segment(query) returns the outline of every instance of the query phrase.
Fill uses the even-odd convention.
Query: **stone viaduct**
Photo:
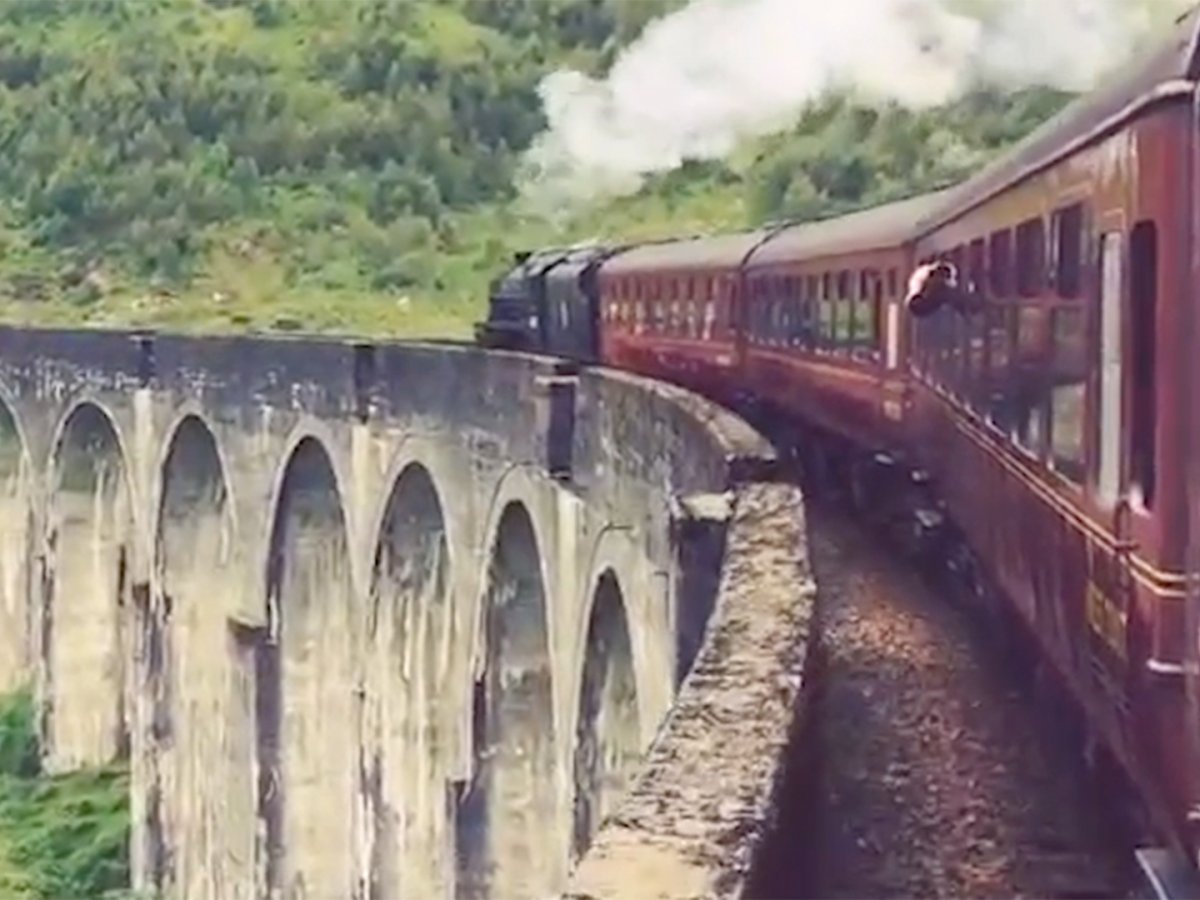
[[[133,886],[176,897],[542,897],[562,890],[601,826],[633,829],[633,844],[648,821],[618,815],[624,802],[676,812],[698,800],[662,789],[691,779],[723,791],[706,824],[740,836],[712,861],[727,888],[748,875],[754,843],[766,833],[799,703],[808,585],[795,489],[773,484],[771,447],[740,419],[682,390],[618,373],[457,346],[0,329],[0,690],[33,686],[44,767],[54,772],[127,760],[131,773]],[[767,531],[776,537],[771,575],[745,555],[731,568],[732,544],[750,548]],[[740,680],[737,697],[714,714],[707,701]],[[604,851],[618,866],[624,835]],[[739,507],[752,529],[734,537]],[[723,748],[695,745],[697,732]],[[739,754],[755,764],[730,771]]]

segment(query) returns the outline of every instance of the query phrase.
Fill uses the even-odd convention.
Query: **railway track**
[[[819,591],[819,665],[816,694],[790,809],[785,812],[768,895],[822,897],[1023,897],[1094,898],[1131,896],[1136,884],[1130,851],[1109,827],[1067,738],[1034,699],[1035,684],[981,634],[978,623],[947,599],[943,591],[835,503],[810,500],[808,534]]]

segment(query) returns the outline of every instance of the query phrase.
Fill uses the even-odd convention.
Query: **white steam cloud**
[[[559,71],[545,78],[539,88],[549,126],[525,155],[523,194],[533,207],[544,212],[637,190],[647,175],[673,170],[686,161],[725,157],[741,140],[787,128],[804,105],[831,89],[850,88],[870,102],[893,101],[916,108],[952,100],[972,83],[985,82],[1012,88],[1043,85],[1074,91],[1088,90],[1102,74],[1124,61],[1143,37],[1191,4],[1185,0],[695,0],[679,11],[649,24],[636,42],[624,51],[603,81],[575,71]]]

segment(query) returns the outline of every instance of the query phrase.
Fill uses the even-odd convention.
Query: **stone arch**
[[[212,423],[202,404],[194,400],[187,400],[176,407],[174,416],[163,431],[165,438],[156,452],[150,490],[154,527],[158,526],[161,515],[163,495],[167,488],[168,463],[177,451],[177,439],[184,427],[190,432],[190,437],[200,437],[200,433],[194,430],[198,425],[208,435],[203,439],[208,443],[212,458],[222,477],[225,498],[223,502],[226,515],[236,526],[237,512],[232,481],[233,468],[227,449],[217,435],[219,429]]]
[[[611,570],[621,589],[621,601],[630,644],[643,749],[651,741],[674,699],[675,637],[669,613],[670,585],[647,556],[638,531],[627,526],[609,525],[599,533],[591,550],[587,581],[581,585],[579,603],[582,614],[577,620],[573,646],[573,673],[577,679],[570,685],[570,695],[576,698],[581,690],[582,677],[597,587],[602,576]]]
[[[553,689],[541,554],[529,512],[521,502],[511,501],[504,507],[492,539],[482,612],[484,662],[473,692],[472,715],[473,779],[456,807],[457,893],[464,897],[546,896],[556,891],[560,866],[553,848],[558,846],[556,803],[558,778],[555,767]]]
[[[132,553],[133,511],[128,467],[123,446],[110,414],[92,401],[84,401],[73,407],[62,422],[54,447],[47,524],[47,561],[40,632],[43,663],[41,691],[44,752],[47,768],[58,771],[105,763],[128,750],[126,665],[130,636],[124,614],[130,596],[129,571]]]
[[[232,735],[248,735],[253,729],[253,711],[245,695],[239,698],[229,688],[249,675],[234,668],[239,657],[226,621],[230,600],[241,588],[233,560],[234,528],[226,471],[215,435],[200,417],[188,413],[171,430],[161,465],[152,587],[146,602],[137,604],[140,671],[137,687],[145,695],[149,716],[141,729],[146,743],[144,862],[147,880],[162,892],[184,896],[224,896],[252,880],[253,840],[252,757]]]
[[[628,789],[640,757],[641,745],[638,701],[628,620],[622,591],[616,573],[607,568],[595,583],[584,654],[573,758],[574,786],[572,853],[577,859],[588,849],[601,822],[611,814]]]
[[[298,422],[290,429],[282,443],[279,456],[274,458],[280,460],[272,475],[266,504],[270,514],[264,517],[260,524],[261,529],[254,542],[257,565],[270,566],[273,543],[277,530],[277,513],[281,507],[291,471],[291,463],[302,446],[317,446],[322,450],[332,479],[332,485],[341,499],[351,497],[351,488],[338,453],[337,435],[329,423],[306,413],[300,415]],[[348,543],[353,547],[354,539],[352,532],[355,526],[349,506],[343,506],[343,519]],[[351,553],[351,576],[355,585],[359,584],[357,554]]]
[[[0,394],[0,693],[7,693],[29,684],[33,670],[33,641],[34,609],[31,603],[32,516],[28,452],[23,433],[11,406]]]
[[[365,789],[369,820],[372,897],[435,896],[446,894],[446,782],[449,759],[444,703],[452,652],[453,611],[450,557],[443,506],[427,467],[410,461],[392,485],[384,510],[375,552],[368,612],[368,648],[370,696],[375,700],[363,767],[368,779]]]
[[[356,661],[361,648],[361,623],[353,592],[345,513],[333,465],[325,446],[314,437],[301,438],[287,458],[273,518],[267,574],[268,634],[257,665],[258,702],[259,810],[265,829],[263,868],[266,892],[313,897],[355,895],[362,890],[356,857],[357,791],[355,739],[365,710]]]

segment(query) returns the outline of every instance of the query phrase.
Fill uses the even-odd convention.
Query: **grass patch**
[[[124,764],[60,775],[40,774],[32,695],[26,690],[0,698],[0,896],[16,898],[130,898],[129,847],[130,821],[128,768]]]

